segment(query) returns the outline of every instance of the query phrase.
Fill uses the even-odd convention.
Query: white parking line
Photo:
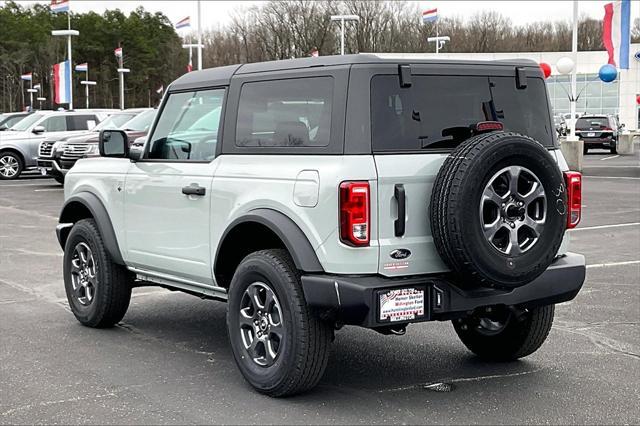
[[[624,227],[635,226],[640,225],[640,222],[635,222],[631,223],[616,224],[608,225],[604,225],[587,227],[571,229],[570,232],[574,232],[578,231],[589,230],[601,229],[614,228]]]
[[[600,268],[618,266],[629,265],[640,264],[640,260],[635,260],[633,261],[614,262],[608,263],[594,264],[590,264],[586,266],[587,269],[596,268]]]
[[[583,175],[583,179],[587,178],[592,179],[623,179],[636,180],[640,180],[640,178],[638,177],[623,177],[603,176],[593,176]]]
[[[16,184],[0,184],[0,188],[3,187],[14,187],[33,186],[41,186],[50,185],[51,183],[47,181],[43,181],[42,183],[36,183]]]
[[[56,191],[62,191],[65,189],[63,188],[50,188],[48,189],[37,189],[33,191],[35,192],[39,192]]]
[[[615,155],[613,156],[602,158],[599,160],[602,161],[613,159],[620,157],[620,155]]]

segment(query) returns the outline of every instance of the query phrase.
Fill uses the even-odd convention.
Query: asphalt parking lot
[[[271,399],[255,393],[245,384],[233,361],[225,329],[225,304],[152,288],[136,289],[128,312],[120,326],[101,331],[80,326],[68,309],[62,279],[62,254],[53,232],[63,197],[62,188],[52,180],[30,175],[16,181],[0,182],[0,423],[275,423],[279,424],[466,423],[500,424],[523,423],[639,423],[640,413],[640,162],[638,154],[631,158],[592,151],[585,160],[582,224],[572,234],[572,250],[587,255],[587,282],[576,300],[557,306],[555,324],[545,345],[535,354],[519,362],[496,364],[482,363],[462,346],[449,323],[426,323],[410,326],[405,336],[383,336],[368,330],[349,328],[338,331],[327,371],[319,386],[309,394],[287,399]],[[423,385],[442,382],[454,385],[451,392],[428,391]]]

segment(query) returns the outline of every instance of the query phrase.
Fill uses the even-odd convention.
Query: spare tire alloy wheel
[[[519,166],[510,166],[502,169],[492,176],[484,189],[480,205],[480,217],[482,222],[484,234],[491,245],[501,253],[511,256],[518,256],[532,248],[538,241],[544,227],[546,212],[546,198],[544,189],[540,181],[534,173],[526,168]]]
[[[511,132],[493,132],[475,136],[460,144],[444,162],[438,174],[431,194],[430,223],[435,246],[442,259],[456,276],[458,284],[464,287],[482,286],[509,289],[527,284],[544,272],[554,260],[562,242],[566,226],[566,190],[563,176],[555,160],[546,148],[532,138]]]
[[[18,177],[22,169],[22,165],[20,159],[15,155],[11,153],[6,153],[4,154],[0,154],[0,178],[5,179],[13,179]]]
[[[249,357],[259,366],[268,367],[273,365],[278,356],[280,347],[284,337],[284,329],[280,304],[276,295],[267,285],[261,282],[256,282],[249,285],[244,293],[240,304],[239,323],[243,345]]]

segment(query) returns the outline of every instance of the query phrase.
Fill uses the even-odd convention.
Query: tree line
[[[354,14],[360,16],[360,23],[346,23],[345,50],[350,53],[367,52],[433,52],[435,46],[426,39],[436,34],[436,23],[421,24],[419,2],[405,1],[348,1],[276,0],[249,7],[238,4],[227,25],[204,32],[203,64],[205,68],[231,64],[308,56],[316,48],[321,56],[338,54],[340,49],[340,25],[331,21],[330,16],[336,14]],[[75,63],[89,62],[89,78],[99,83],[91,89],[90,100],[93,107],[115,108],[119,104],[117,64],[113,49],[122,45],[125,61],[124,66],[132,70],[126,77],[126,107],[155,105],[159,98],[156,88],[167,85],[186,71],[188,54],[169,19],[162,13],[150,13],[141,7],[127,15],[118,10],[109,10],[102,13],[71,13],[71,27],[80,31],[80,36],[73,39],[73,57]],[[40,83],[49,109],[53,95],[51,66],[66,59],[66,39],[49,35],[52,29],[67,29],[67,13],[53,14],[47,5],[37,4],[27,8],[9,0],[0,9],[0,26],[3,30],[0,46],[0,110],[21,110],[26,98],[24,83],[19,80],[22,73],[34,72],[34,83]],[[465,20],[455,16],[440,17],[437,26],[439,34],[452,37],[442,52],[570,51],[571,47],[571,26],[569,21],[537,22],[516,26],[506,17],[495,11],[482,11]],[[579,24],[579,51],[602,50],[602,20],[582,17]],[[74,103],[84,106],[84,92],[80,83],[85,73],[74,73]],[[640,22],[636,19],[632,32],[632,42],[640,42]],[[194,41],[195,34],[185,35]]]

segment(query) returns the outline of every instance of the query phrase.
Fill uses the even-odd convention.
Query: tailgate
[[[380,253],[378,273],[388,276],[408,275],[446,271],[447,269],[436,250],[430,230],[429,209],[431,190],[437,174],[447,154],[412,154],[408,155],[378,155],[374,156],[378,177],[378,229]],[[403,219],[397,214],[401,208],[403,190],[404,195],[405,215]],[[404,232],[400,233],[402,226],[396,230],[396,223],[404,222]]]

